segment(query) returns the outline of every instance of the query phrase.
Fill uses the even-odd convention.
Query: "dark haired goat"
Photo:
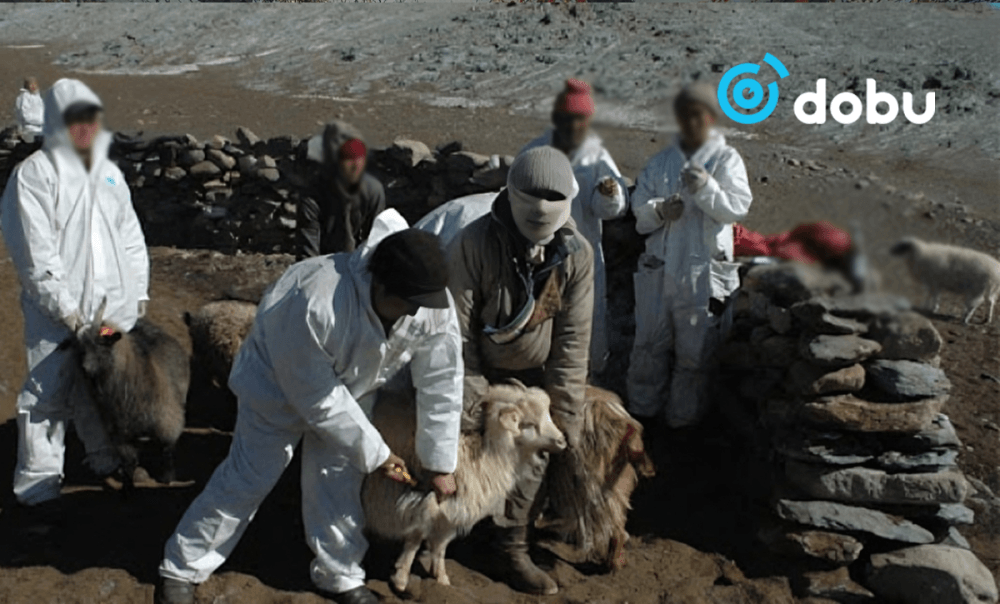
[[[127,334],[114,325],[103,321],[106,299],[99,309],[94,323],[81,329],[61,344],[61,348],[73,347],[79,355],[81,368],[111,442],[120,456],[123,485],[126,491],[131,490],[134,470],[138,467],[139,440],[148,437],[161,448],[161,467],[156,477],[159,482],[171,482],[174,478],[174,447],[184,428],[186,399],[190,378],[188,355],[177,341],[151,322],[141,318]]]

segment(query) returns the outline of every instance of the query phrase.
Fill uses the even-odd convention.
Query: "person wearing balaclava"
[[[745,164],[739,154],[713,126],[719,115],[714,86],[698,81],[684,88],[675,100],[674,109],[680,132],[672,145],[651,158],[640,175],[631,202],[638,233],[646,236],[646,248],[634,277],[636,332],[627,378],[630,412],[641,419],[665,421],[667,427],[678,428],[697,424],[708,410],[707,377],[711,358],[720,335],[726,300],[738,286],[738,265],[733,262],[733,223],[746,217],[752,201]]]
[[[320,163],[319,171],[313,179],[308,192],[299,202],[297,217],[298,241],[297,259],[353,251],[365,241],[370,233],[375,216],[385,209],[385,194],[382,184],[373,176],[366,172],[367,149],[360,134],[349,124],[334,120],[325,127],[324,131],[309,141],[309,158]]]
[[[42,134],[44,123],[44,103],[39,92],[37,80],[33,77],[26,78],[15,102],[15,116],[19,129],[22,133],[37,136]]]
[[[552,417],[564,434],[570,447],[559,456],[579,451],[593,311],[594,271],[593,250],[571,219],[571,205],[579,190],[567,155],[553,147],[543,146],[519,154],[508,171],[507,188],[496,195],[491,212],[467,225],[449,245],[450,283],[462,332],[465,368],[463,430],[481,430],[481,399],[489,384],[515,377],[526,385],[541,387],[550,395]],[[532,562],[528,554],[527,530],[538,510],[540,489],[549,463],[548,453],[539,453],[517,470],[517,483],[503,509],[492,518],[498,529],[504,573],[513,588],[529,593],[552,594],[559,590],[554,580]]]
[[[58,349],[59,344],[93,321],[103,300],[107,301],[104,318],[129,331],[145,312],[148,299],[149,261],[144,236],[123,174],[107,155],[112,136],[102,126],[102,102],[86,85],[75,79],[61,79],[45,94],[45,127],[43,148],[31,155],[13,171],[0,202],[0,227],[22,287],[21,302],[25,323],[28,375],[16,404],[19,445],[13,489],[19,503],[56,522],[64,459],[64,436],[68,422],[73,422],[88,454],[86,462],[99,475],[108,475],[118,467],[119,459],[109,443],[93,402],[80,377],[78,363],[72,351]]]
[[[628,209],[628,194],[626,185],[614,161],[601,140],[590,128],[594,105],[589,84],[575,79],[569,79],[556,99],[552,114],[553,127],[524,147],[522,151],[546,145],[554,146],[568,156],[580,191],[573,201],[571,214],[579,230],[592,246],[595,260],[595,280],[594,313],[590,357],[590,368],[593,375],[604,370],[608,353],[606,282],[605,263],[602,245],[602,222],[622,217]]]

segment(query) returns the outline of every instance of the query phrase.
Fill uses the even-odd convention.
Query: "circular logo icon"
[[[777,83],[773,82],[768,85],[768,100],[765,106],[755,113],[749,114],[740,113],[734,109],[728,98],[728,88],[733,79],[742,74],[759,74],[759,65],[749,63],[744,63],[733,67],[725,73],[718,86],[717,96],[721,109],[729,118],[738,123],[745,124],[752,124],[760,122],[767,118],[776,107],[779,93]],[[745,78],[737,83],[733,88],[733,95],[736,105],[743,109],[751,110],[763,103],[764,93],[762,85],[753,78]],[[770,65],[777,72],[781,79],[787,77],[789,73],[781,61],[769,53],[765,53],[764,62]]]

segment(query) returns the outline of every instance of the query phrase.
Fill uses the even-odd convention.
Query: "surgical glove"
[[[387,477],[397,482],[408,483],[413,481],[409,474],[404,460],[390,452],[388,459],[380,467]]]
[[[708,172],[703,167],[697,166],[688,166],[682,170],[681,177],[684,183],[691,192],[695,193],[705,186],[708,182],[709,176]]]
[[[74,311],[70,316],[63,318],[63,322],[72,333],[76,334],[83,325],[83,318],[79,311]]]
[[[613,177],[607,177],[600,182],[598,186],[598,191],[605,197],[611,198],[618,194],[618,183]]]
[[[141,318],[145,317],[147,310],[148,300],[139,300],[138,303],[138,317]]]
[[[453,473],[448,473],[446,474],[438,474],[432,479],[432,483],[438,502],[440,502],[446,497],[454,495],[457,489],[455,479]]]
[[[669,199],[658,202],[656,209],[657,215],[664,221],[673,221],[679,219],[683,213],[684,205],[680,195],[675,193]]]

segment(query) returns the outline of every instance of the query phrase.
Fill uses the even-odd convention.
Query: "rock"
[[[221,170],[232,170],[236,165],[236,160],[222,151],[214,149],[209,149],[207,152],[208,159],[217,165]]]
[[[973,524],[975,519],[975,514],[973,510],[962,504],[956,503],[940,505],[937,511],[935,517],[950,524]]]
[[[498,191],[506,186],[508,172],[508,168],[488,168],[477,169],[472,175],[471,182],[476,185],[490,191]]]
[[[775,508],[780,518],[793,522],[835,531],[855,531],[868,533],[882,538],[901,542],[923,544],[933,542],[934,537],[931,532],[903,518],[870,509],[826,501],[801,501],[779,500]]]
[[[783,555],[813,558],[836,564],[849,564],[858,559],[863,547],[862,543],[853,537],[843,534],[823,531],[805,530],[791,530],[780,527],[774,527],[760,531],[759,537],[772,551]]]
[[[972,550],[971,546],[967,540],[954,526],[950,526],[946,535],[940,542],[940,544],[959,548],[967,550]]]
[[[267,168],[276,168],[277,164],[275,160],[269,155],[264,155],[259,158],[259,163],[262,167]]]
[[[292,153],[297,143],[297,142],[291,135],[281,135],[268,140],[266,143],[266,150],[267,154],[276,157],[283,157]]]
[[[252,149],[261,143],[261,139],[249,129],[241,126],[237,128],[236,135],[237,133],[237,138],[240,144],[248,148]]]
[[[165,178],[170,181],[176,182],[182,180],[187,175],[186,171],[182,168],[178,167],[169,167],[164,169],[162,173]]]
[[[296,219],[282,216],[278,218],[281,227],[287,230],[291,230],[295,229],[297,224]]]
[[[258,163],[257,158],[251,155],[247,155],[239,158],[238,163],[239,170],[241,174],[246,175],[252,174],[255,170]]]
[[[886,394],[893,400],[908,400],[927,397],[939,396],[950,392],[951,384],[943,370],[925,364],[906,360],[876,360],[867,365],[866,370],[868,382]]]
[[[825,271],[810,265],[791,262],[753,266],[743,279],[743,287],[749,291],[763,294],[781,306],[790,306],[797,302],[803,301],[818,295],[833,295],[844,294],[850,291],[851,285],[839,274],[832,271]]]
[[[221,188],[217,189],[214,189],[206,193],[205,199],[209,203],[214,204],[226,202],[233,196],[233,190],[230,188]]]
[[[193,165],[189,170],[191,175],[201,177],[212,177],[220,175],[222,172],[218,166],[210,161],[206,160]]]
[[[275,168],[271,168],[266,167],[257,169],[257,176],[262,179],[266,180],[270,182],[277,182],[280,178],[280,172]]]
[[[424,142],[408,139],[396,139],[388,150],[390,157],[408,165],[411,167],[415,167],[423,161],[431,160],[435,159],[433,153]]]
[[[803,575],[802,595],[807,596],[827,598],[839,602],[850,604],[874,601],[874,594],[852,580],[847,567],[841,567],[835,570],[825,571],[808,572]]]
[[[755,365],[767,367],[787,367],[795,363],[798,358],[798,344],[796,338],[775,335],[763,340],[756,349],[752,351],[755,355]]]
[[[792,315],[788,309],[772,305],[767,308],[768,324],[775,333],[783,335],[788,333],[792,328]]]
[[[962,445],[953,425],[946,414],[938,414],[927,428],[915,434],[900,438],[892,444],[891,449],[905,451],[920,451],[931,448],[948,448],[959,449]]]
[[[790,393],[808,396],[848,392],[857,392],[863,388],[865,381],[865,370],[859,363],[833,371],[812,365],[801,360],[794,363],[789,370],[787,383]]]
[[[903,297],[887,294],[869,293],[835,297],[824,297],[811,301],[822,305],[826,311],[836,316],[867,320],[878,317],[894,315],[912,309],[909,300]]]
[[[789,458],[812,463],[845,466],[863,464],[875,458],[877,454],[866,448],[854,435],[836,432],[821,433],[795,428],[787,428],[776,431],[772,437],[772,445],[777,452]]]
[[[920,470],[933,471],[956,466],[958,451],[953,449],[937,449],[915,454],[906,454],[895,451],[889,451],[884,453],[877,458],[876,462],[881,468],[891,471],[911,472]]]
[[[446,166],[449,171],[462,174],[471,174],[474,170],[488,166],[489,162],[489,156],[466,151],[459,151],[447,156],[445,163]]]
[[[868,336],[882,344],[882,350],[876,354],[876,358],[896,360],[928,361],[938,355],[943,345],[943,339],[930,321],[922,315],[911,311],[877,319],[872,325]]]
[[[915,433],[931,429],[934,421],[947,400],[947,396],[910,403],[873,403],[859,399],[850,394],[825,397],[815,402],[806,403],[799,408],[797,418],[817,424],[835,426],[845,429],[866,432],[892,432]]]
[[[933,473],[891,474],[881,470],[861,467],[836,468],[815,465],[789,460],[786,464],[786,475],[796,487],[816,498],[853,503],[904,504],[961,503],[968,494],[969,486],[962,474],[957,471],[945,471]]]
[[[749,341],[752,346],[758,346],[766,339],[777,334],[767,325],[759,325],[751,330]]]
[[[860,180],[855,183],[855,188],[860,189],[865,189],[869,187],[871,183],[869,181],[865,180]]]
[[[188,167],[192,166],[205,160],[206,156],[204,151],[200,149],[192,149],[188,148],[183,151],[178,159],[181,166]]]
[[[922,545],[872,556],[866,585],[878,596],[888,601],[912,604],[994,604],[1000,597],[995,580],[989,570],[969,550],[943,545]]]
[[[219,150],[223,149],[226,145],[232,143],[229,139],[219,134],[213,136],[211,140],[207,144],[209,149],[214,149]]]
[[[840,367],[853,364],[866,359],[879,351],[881,347],[877,342],[853,335],[819,335],[811,339],[805,337],[800,341],[799,352],[808,360],[819,365],[834,367]]]
[[[788,160],[787,158],[787,164],[794,167],[799,167],[802,163],[798,160],[793,158],[789,158]]]
[[[191,149],[198,148],[200,144],[196,137],[190,134],[186,134],[181,137],[180,142],[187,147]]]
[[[807,301],[794,304],[791,310],[794,316],[811,330],[819,334],[840,335],[863,334],[868,331],[867,325],[855,320],[836,316],[826,311],[820,306]]]

